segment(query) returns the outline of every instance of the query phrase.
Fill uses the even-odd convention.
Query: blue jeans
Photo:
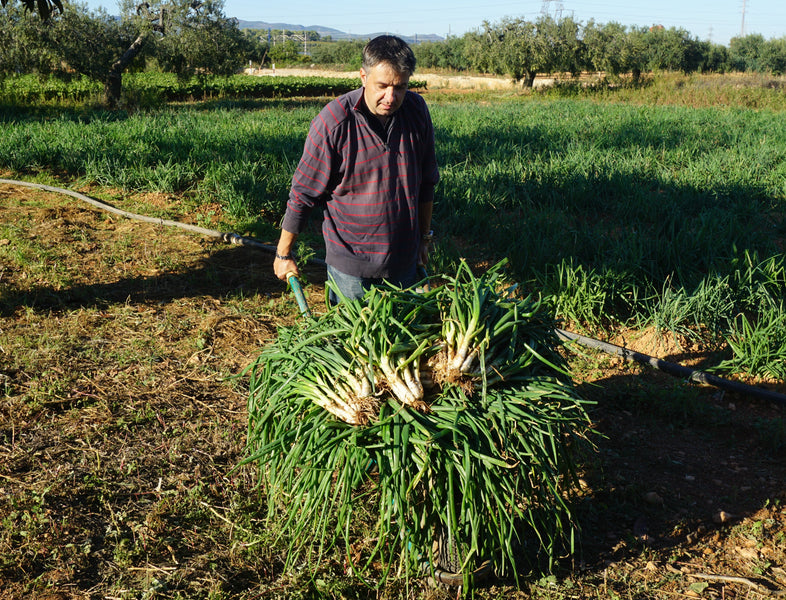
[[[387,278],[364,278],[346,274],[329,265],[327,267],[327,274],[331,287],[329,294],[329,301],[331,305],[335,305],[339,303],[340,299],[334,288],[336,288],[348,299],[357,299],[362,298],[366,291],[375,285],[379,285],[386,281],[396,286],[408,288],[417,282],[417,273],[414,266],[411,271],[402,276]]]

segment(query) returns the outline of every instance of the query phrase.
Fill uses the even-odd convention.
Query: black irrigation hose
[[[769,390],[725,379],[675,363],[666,361],[612,344],[563,330],[557,328],[557,333],[561,338],[574,341],[583,346],[596,349],[650,366],[676,377],[683,377],[693,382],[709,385],[725,390],[755,397],[786,405],[786,395]],[[254,239],[229,232],[222,232],[175,221],[139,215],[122,210],[77,192],[47,185],[0,178],[0,184],[18,185],[68,195],[88,203],[98,208],[127,218],[160,225],[180,228],[197,234],[219,239],[227,243],[255,247],[272,253],[276,253],[276,247],[264,244]],[[325,262],[320,259],[312,258],[307,262],[324,266]]]
[[[725,390],[759,398],[781,404],[786,406],[786,395],[769,390],[726,379],[681,365],[663,360],[616,345],[563,330],[557,329],[557,333],[561,338],[574,341],[583,346],[601,350],[607,353],[648,365],[675,377],[682,377],[694,382],[708,385]]]
[[[205,236],[218,239],[227,243],[255,247],[271,253],[276,253],[276,246],[264,244],[255,239],[230,232],[222,232],[176,221],[140,215],[119,209],[109,204],[71,190],[40,184],[0,178],[0,184],[18,185],[72,196],[102,210],[131,219],[164,226],[175,227]],[[310,263],[321,265],[326,264],[320,259],[309,259]]]

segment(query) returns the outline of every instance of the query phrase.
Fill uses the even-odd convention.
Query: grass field
[[[430,96],[442,175],[434,221],[440,241],[433,269],[450,272],[461,254],[474,261],[510,258],[516,276],[528,287],[551,296],[558,316],[590,329],[616,324],[650,325],[711,343],[737,335],[765,310],[769,322],[783,320],[779,289],[785,281],[782,257],[783,203],[786,198],[786,128],[781,112],[768,108],[762,110],[725,106],[727,90],[708,77],[706,84],[678,82],[673,89],[674,104],[664,106],[662,88],[658,104],[600,101],[596,95],[564,98],[565,93],[472,95],[470,100],[450,94]],[[173,194],[181,201],[174,214],[207,207],[225,226],[269,237],[282,214],[290,180],[309,122],[325,100],[276,100],[179,105],[135,114],[71,111],[22,113],[6,110],[2,119],[1,166],[24,176],[59,177],[74,185]],[[680,100],[695,97],[697,88],[705,94],[701,107],[685,107]],[[777,367],[758,366],[751,375],[765,375]],[[708,106],[707,89],[714,90],[718,106]],[[758,362],[737,356],[736,367]]]
[[[246,388],[236,376],[297,312],[293,300],[272,275],[268,255],[246,248],[228,249],[186,234],[112,217],[53,194],[4,185],[0,190],[0,482],[0,598],[447,598],[456,594],[414,581],[389,583],[382,591],[368,589],[347,574],[340,551],[285,574],[284,544],[268,537],[260,525],[266,499],[253,493],[253,474],[230,471],[244,454]],[[462,256],[479,269],[507,256],[523,288],[541,293],[564,325],[668,358],[783,391],[784,202],[786,198],[786,101],[779,90],[721,85],[716,79],[615,94],[427,92],[436,130],[442,176],[435,219],[438,240],[431,271],[450,272]],[[497,577],[475,593],[479,598],[758,598],[786,588],[783,406],[696,386],[592,352],[574,352],[569,358],[582,394],[597,402],[592,412],[598,451],[580,465],[584,494],[575,511],[583,531],[578,553],[561,561],[554,573],[524,572],[519,586]],[[73,109],[4,110],[0,115],[0,177],[46,182],[83,191],[130,211],[254,235],[272,243],[309,122],[325,99],[205,102],[123,113]],[[325,274],[312,265],[305,270],[309,300],[319,310]],[[306,238],[318,254],[322,247],[316,229]],[[365,543],[362,519],[353,535]]]

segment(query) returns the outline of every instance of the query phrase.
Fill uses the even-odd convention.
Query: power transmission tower
[[[563,3],[559,0],[543,0],[541,10],[541,14],[545,17],[551,16],[551,8],[552,2],[554,5],[554,18],[557,20],[561,20],[564,11],[564,7]]]

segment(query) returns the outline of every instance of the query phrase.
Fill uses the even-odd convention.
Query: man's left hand
[[[418,265],[423,266],[427,265],[429,260],[429,253],[430,249],[433,239],[433,233],[429,232],[421,237],[420,245],[418,251]]]

